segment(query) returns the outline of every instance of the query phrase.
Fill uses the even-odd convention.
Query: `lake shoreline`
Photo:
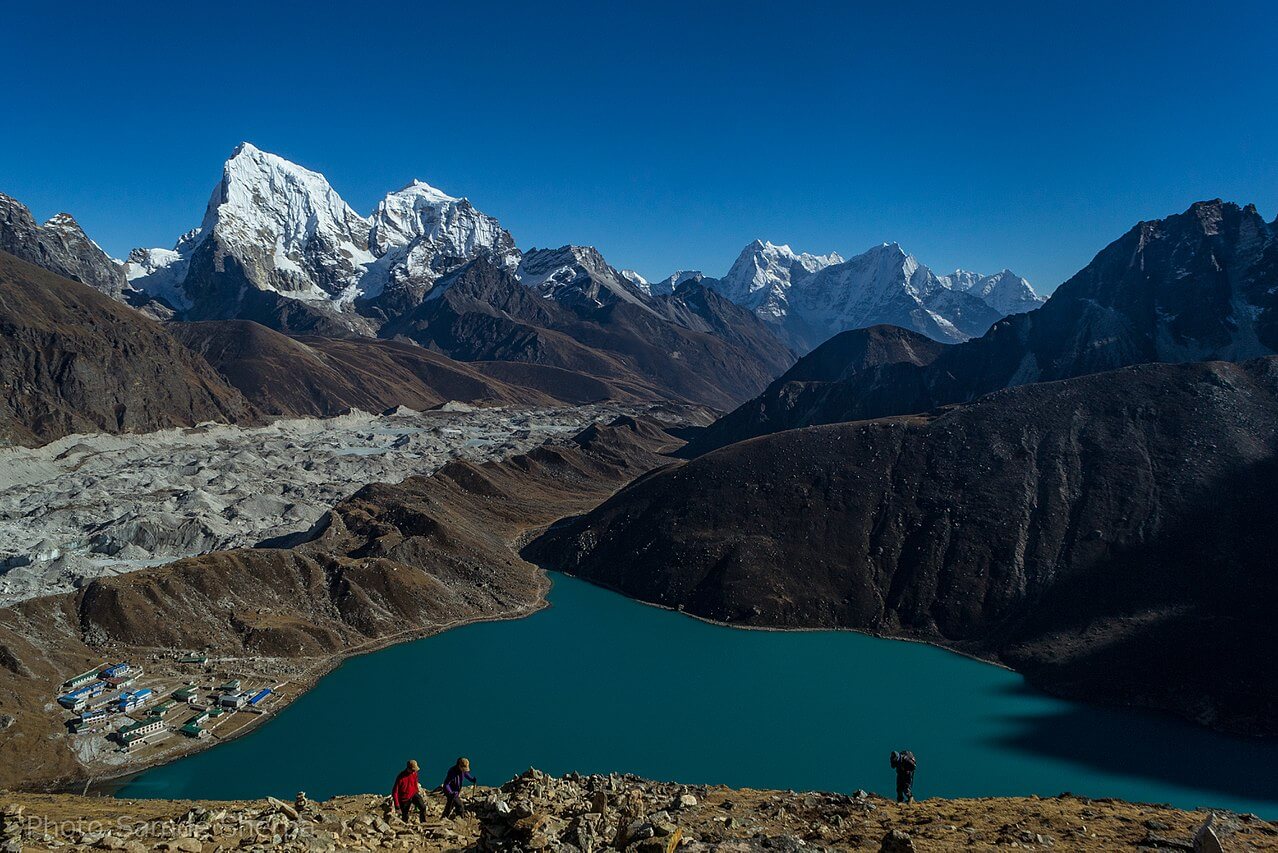
[[[228,739],[223,750],[208,750],[111,784],[120,799],[210,798],[240,799],[304,787],[318,798],[375,790],[406,757],[420,758],[428,775],[459,754],[468,754],[484,779],[534,765],[558,774],[623,772],[738,788],[884,789],[888,750],[909,747],[924,759],[919,796],[970,797],[1052,796],[1061,791],[1192,808],[1206,804],[1266,814],[1278,809],[1278,786],[1213,769],[1234,766],[1243,743],[1177,720],[1068,702],[1030,688],[1015,672],[923,643],[901,643],[853,631],[735,631],[664,608],[652,607],[569,575],[550,576],[550,599],[524,619],[489,619],[469,631],[440,631],[416,643],[391,644],[376,655],[360,654],[320,683],[251,744]],[[314,754],[313,744],[349,729],[341,738],[357,748]],[[1160,761],[1168,743],[1179,743],[1176,761]],[[360,696],[389,697],[373,705],[351,705]],[[263,773],[242,774],[248,764],[264,767]],[[440,702],[454,690],[460,702]]]

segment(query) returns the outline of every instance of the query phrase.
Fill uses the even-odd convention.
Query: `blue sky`
[[[627,2],[555,3],[399,3],[377,3],[26,4],[7,10],[5,132],[0,135],[0,189],[24,201],[42,218],[66,209],[113,255],[137,245],[167,245],[199,221],[223,160],[242,139],[322,172],[361,214],[414,176],[469,199],[509,227],[521,247],[596,244],[613,264],[657,277],[681,267],[721,274],[755,236],[814,252],[852,253],[894,239],[936,270],[1013,268],[1049,291],[1137,221],[1181,211],[1196,199],[1217,197],[1256,203],[1267,219],[1278,215],[1278,4],[1257,2],[1120,4]]]

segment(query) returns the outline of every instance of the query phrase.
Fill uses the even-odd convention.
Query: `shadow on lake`
[[[1006,729],[985,741],[993,749],[1022,751],[1090,768],[1108,775],[1154,778],[1173,786],[1208,790],[1241,800],[1278,802],[1278,774],[1257,769],[1278,767],[1278,741],[1213,732],[1169,716],[1138,710],[1123,710],[1062,702],[1049,713],[1004,715]],[[997,690],[1014,700],[1044,695],[1022,680],[1000,686]]]

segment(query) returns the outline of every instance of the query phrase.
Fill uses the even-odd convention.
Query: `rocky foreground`
[[[468,789],[469,816],[442,820],[442,797],[430,795],[427,821],[403,823],[383,795],[345,796],[314,804],[299,793],[290,803],[275,799],[248,802],[136,801],[54,794],[0,794],[0,851],[172,850],[205,853],[212,851],[485,850],[593,851],[611,849],[650,853],[675,851],[834,850],[920,851],[1018,849],[1232,851],[1278,849],[1278,827],[1253,815],[1216,814],[1071,796],[958,800],[933,799],[905,806],[859,791],[851,795],[749,790],[661,783],[622,775],[554,777],[531,769],[498,788]]]

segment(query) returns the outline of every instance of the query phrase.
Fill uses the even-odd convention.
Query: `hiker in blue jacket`
[[[449,769],[443,784],[443,790],[446,797],[446,803],[443,813],[443,818],[449,818],[450,814],[460,817],[464,815],[465,811],[460,798],[461,792],[465,782],[468,781],[473,785],[477,783],[476,779],[470,772],[470,764],[467,758],[461,757],[457,761],[455,765]]]

